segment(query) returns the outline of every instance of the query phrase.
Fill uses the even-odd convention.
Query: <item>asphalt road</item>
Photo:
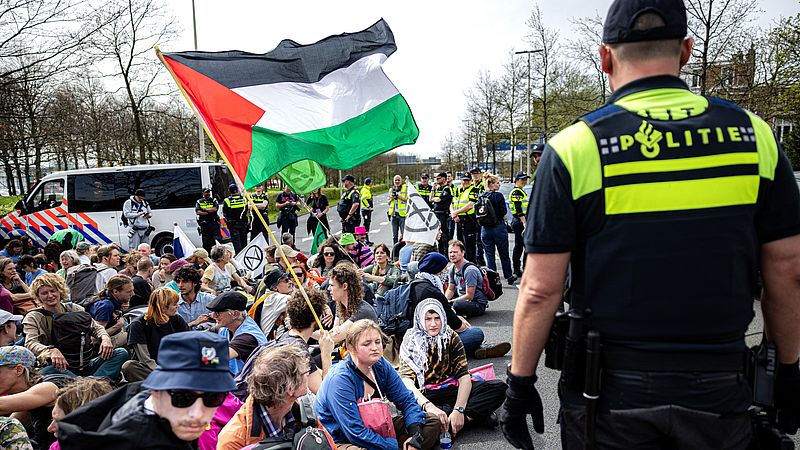
[[[545,434],[537,435],[528,424],[537,449],[560,449],[559,427],[556,423],[558,408],[558,399],[556,391],[559,373],[543,366],[543,357],[538,372],[539,379],[537,387],[543,401],[545,421]],[[504,295],[491,303],[485,315],[470,320],[471,325],[483,328],[487,342],[496,343],[511,340],[513,312],[517,301],[518,291],[516,286],[510,287],[504,284]],[[453,448],[469,450],[513,449],[503,437],[499,429],[474,428],[465,430],[453,441]],[[383,194],[375,197],[375,207],[370,235],[371,240],[376,243],[382,242],[391,243],[391,225],[386,221],[387,195]],[[505,368],[512,358],[510,353],[504,357],[490,360],[470,360],[470,367],[480,366],[491,361],[494,365],[496,374],[499,379],[505,379]],[[755,317],[750,327],[748,341],[748,345],[755,345],[760,339],[760,333],[763,326],[758,302],[755,306]],[[305,218],[301,218],[301,223],[297,231],[297,247],[307,254],[310,250],[311,238],[305,233]],[[328,218],[334,233],[340,232],[341,228],[334,206]],[[794,437],[795,445],[800,449],[800,434]],[[511,239],[513,245],[513,235]]]

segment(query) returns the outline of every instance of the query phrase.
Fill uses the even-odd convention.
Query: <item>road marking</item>
[[[381,222],[380,224],[381,226],[385,226],[389,224],[389,222],[387,221],[385,222]]]
[[[303,237],[302,242],[306,242],[312,240],[313,238],[313,236],[308,236],[310,237],[304,238]]]
[[[375,229],[370,229],[368,233],[378,233],[382,230],[379,228]]]

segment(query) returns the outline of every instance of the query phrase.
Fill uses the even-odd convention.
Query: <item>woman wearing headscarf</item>
[[[401,364],[398,371],[406,386],[412,391],[423,410],[439,418],[443,432],[448,429],[456,436],[466,424],[474,423],[492,427],[497,423],[494,412],[503,403],[505,396],[505,384],[500,380],[482,381],[472,381],[471,379],[464,347],[457,333],[448,327],[446,314],[440,302],[432,297],[421,301],[415,309],[413,327],[407,331],[400,349]],[[425,389],[429,385],[437,385],[445,382],[452,378],[458,381],[458,386],[451,385],[435,389]]]

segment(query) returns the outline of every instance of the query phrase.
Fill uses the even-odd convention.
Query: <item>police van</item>
[[[152,210],[150,242],[157,255],[171,250],[174,222],[178,224],[197,247],[201,246],[194,207],[196,202],[202,195],[202,187],[212,186],[214,197],[220,201],[227,196],[227,186],[234,181],[225,164],[209,162],[196,163],[110,167],[72,170],[54,173],[46,176],[16,204],[15,210],[0,219],[0,238],[5,240],[24,234],[30,236],[37,245],[44,246],[55,231],[70,228],[82,234],[87,241],[93,244],[117,243],[122,250],[127,250],[127,230],[122,220],[123,203],[139,188],[146,192],[145,200]],[[228,230],[224,228],[223,239]]]

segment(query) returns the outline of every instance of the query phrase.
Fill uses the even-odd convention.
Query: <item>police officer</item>
[[[353,233],[355,229],[360,223],[361,218],[359,213],[360,203],[360,196],[358,192],[355,188],[355,178],[349,174],[342,178],[343,185],[346,190],[342,196],[337,206],[337,211],[340,217],[342,224],[342,233]]]
[[[393,244],[396,244],[399,240],[404,228],[405,219],[407,211],[407,185],[402,180],[400,174],[393,176],[393,184],[390,188],[389,193],[389,208],[387,213],[391,222],[392,228]]]
[[[217,200],[212,197],[212,189],[209,187],[203,188],[202,199],[197,200],[195,207],[195,211],[197,216],[198,228],[202,241],[202,247],[208,251],[216,244],[216,241],[221,240],[219,218],[218,214],[219,204]]]
[[[522,273],[522,256],[524,244],[523,241],[523,235],[528,207],[528,198],[524,188],[527,184],[529,177],[525,172],[518,172],[515,177],[515,187],[510,191],[508,199],[511,211],[513,217],[511,227],[515,237],[515,242],[513,250],[512,259],[514,273],[517,277],[521,277]]]
[[[462,185],[458,192],[458,196],[454,201],[452,209],[451,218],[456,222],[458,239],[463,242],[466,248],[465,254],[468,262],[476,263],[477,230],[478,230],[474,207],[478,199],[478,190],[471,182],[472,178],[469,173],[462,174]]]
[[[363,216],[363,220],[364,226],[367,232],[367,244],[371,246],[373,244],[369,239],[369,233],[371,222],[371,217],[374,207],[374,203],[372,195],[371,186],[372,182],[371,178],[368,177],[364,179],[364,184],[360,190],[361,215]]]
[[[235,183],[231,183],[228,188],[230,195],[224,199],[223,210],[223,215],[230,233],[231,239],[236,254],[247,245],[247,235],[249,228],[247,208],[247,204],[246,200],[239,192],[239,188]]]
[[[453,174],[451,171],[447,171],[447,187],[449,185],[454,201],[458,194],[458,187],[453,185]],[[449,236],[451,236],[451,238],[456,235],[456,223],[452,218],[448,217]],[[452,208],[452,202],[451,205]]]
[[[533,449],[525,417],[531,413],[535,431],[544,431],[542,402],[535,388],[537,363],[561,300],[568,263],[572,269],[571,324],[589,338],[572,340],[594,349],[600,341],[602,372],[592,370],[589,377],[576,365],[565,363],[559,388],[562,448],[638,448],[747,449],[752,431],[748,412],[752,394],[743,373],[744,335],[752,318],[758,265],[763,275],[764,291],[761,303],[767,335],[777,345],[778,368],[774,396],[781,430],[796,433],[800,399],[800,326],[800,272],[800,198],[790,165],[765,121],[731,102],[694,95],[678,75],[691,56],[693,40],[687,37],[686,10],[682,0],[614,0],[605,21],[599,59],[613,92],[605,105],[554,136],[545,147],[535,178],[525,236],[527,262],[514,317],[513,357],[508,374],[507,398],[499,417],[505,437],[517,448]],[[586,351],[566,356],[587,361]]]
[[[436,184],[430,194],[429,201],[433,206],[433,210],[440,224],[442,233],[438,245],[438,252],[446,255],[448,243],[452,238],[448,222],[452,220],[450,216],[450,209],[453,199],[452,187],[447,184],[447,174],[443,172],[436,175]]]
[[[426,172],[421,175],[421,181],[416,184],[416,188],[421,197],[425,200],[429,207],[433,206],[430,201],[430,197],[433,186],[429,184],[429,176]]]
[[[260,184],[255,187],[255,193],[251,194],[251,198],[257,211],[252,211],[251,221],[250,240],[254,239],[259,234],[263,234],[265,238],[267,233],[261,220],[255,215],[259,213],[262,215],[268,226],[269,224],[268,211],[269,200],[268,196],[264,191],[264,186]]]
[[[470,169],[470,174],[472,177],[472,184],[476,200],[477,202],[477,197],[484,193],[485,189],[483,181],[483,171],[477,166]],[[476,220],[475,224],[476,228],[476,259],[474,262],[480,266],[485,266],[484,249],[481,237],[481,226]]]

